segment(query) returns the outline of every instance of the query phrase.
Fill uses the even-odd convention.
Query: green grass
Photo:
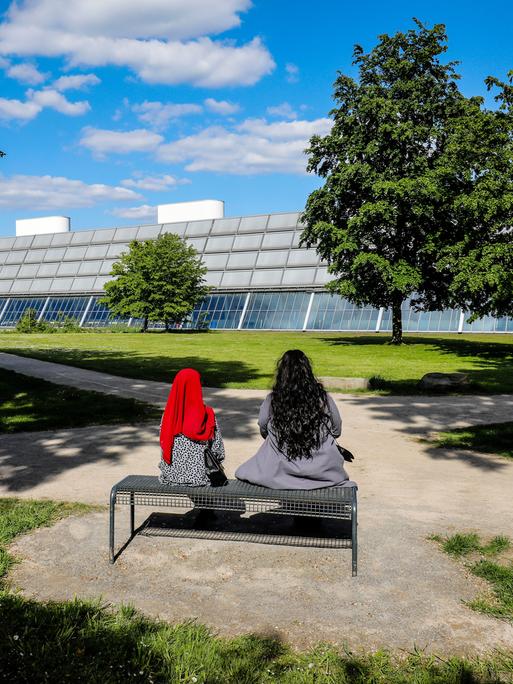
[[[76,389],[55,384],[9,371],[0,369],[0,433],[7,433],[77,427],[98,424],[131,423],[149,420],[159,420],[161,413],[157,408],[135,400]]]
[[[479,426],[475,426],[455,429],[451,431],[438,433],[434,442],[439,448],[459,448],[488,453],[495,453],[508,458],[513,458],[513,421],[508,422],[496,423]]]
[[[307,652],[294,652],[275,635],[245,635],[232,639],[219,638],[204,626],[191,622],[179,625],[171,625],[144,617],[128,606],[113,610],[97,601],[37,602],[5,589],[0,592],[0,677],[5,681],[30,684],[72,682],[78,684],[109,684],[131,682],[162,684],[347,684],[496,684],[513,681],[513,653],[498,653],[488,657],[463,658],[426,655],[414,649],[412,653],[396,655],[383,651],[372,653],[341,651],[323,644]],[[17,536],[42,525],[48,525],[64,515],[83,512],[91,508],[77,504],[0,499],[0,547],[6,552],[6,545]]]
[[[513,563],[505,557],[505,553],[511,549],[511,541],[506,536],[496,536],[483,545],[477,533],[458,533],[448,537],[442,537],[435,535],[431,538],[440,544],[445,552],[455,557],[468,559],[466,566],[472,574],[487,581],[490,586],[491,596],[482,596],[468,603],[469,607],[477,611],[498,618],[513,622]]]
[[[513,393],[513,335],[424,336],[406,335],[407,344],[397,347],[388,344],[390,336],[383,334],[356,334],[265,332],[229,332],[215,331],[208,334],[182,333],[178,334],[150,333],[137,335],[92,333],[86,334],[39,334],[25,335],[10,331],[0,334],[0,350],[128,377],[169,382],[180,368],[192,366],[201,371],[205,385],[215,387],[269,388],[272,382],[276,361],[286,349],[301,348],[313,360],[316,375],[342,377],[380,377],[380,391],[396,393],[418,393],[417,382],[427,372],[467,372],[472,384],[468,391]]]

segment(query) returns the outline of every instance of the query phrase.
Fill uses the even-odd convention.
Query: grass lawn
[[[98,424],[129,423],[160,419],[161,411],[157,408],[132,399],[122,398],[90,391],[80,390],[55,384],[9,371],[0,369],[0,433],[6,433],[77,427]]]
[[[362,684],[371,682],[386,684],[486,684],[510,682],[513,669],[513,654],[501,652],[488,656],[469,658],[427,656],[413,648],[413,653],[394,655],[381,651],[372,654],[341,652],[332,647],[322,645],[308,652],[294,652],[274,636],[246,635],[232,639],[221,639],[199,624],[191,623],[171,625],[142,617],[129,607],[112,610],[98,602],[75,601],[38,603],[4,588],[0,593],[0,677],[9,682],[38,683],[74,682],[85,684],[109,684],[131,682],[150,684]],[[15,537],[39,526],[49,524],[64,515],[85,510],[85,506],[0,498],[0,548],[7,560],[4,573],[10,561],[5,546]]]
[[[437,437],[434,441],[436,446],[450,448],[463,448],[486,453],[495,453],[508,458],[513,458],[513,421],[507,422],[468,427],[455,429],[449,432],[444,432],[438,433]]]
[[[458,533],[448,537],[432,536],[433,540],[439,543],[445,552],[457,558],[466,559],[466,565],[470,572],[476,576],[484,579],[490,584],[491,596],[480,597],[468,603],[469,607],[477,611],[502,619],[513,622],[513,562],[511,558],[511,542],[506,536],[497,536],[483,544],[476,533]]]
[[[129,377],[169,382],[180,368],[193,366],[202,373],[204,384],[211,387],[267,388],[271,385],[276,361],[286,349],[300,348],[309,355],[318,376],[353,377],[380,377],[382,390],[393,393],[418,393],[416,383],[426,372],[449,372],[462,371],[468,373],[473,384],[469,391],[513,393],[513,335],[454,335],[436,336],[406,335],[406,344],[399,347],[389,345],[389,334],[378,334],[255,332],[240,331],[234,332],[213,331],[207,334],[181,333],[167,334],[157,332],[144,334],[101,333],[57,334],[25,334],[6,332],[0,334],[0,350]]]

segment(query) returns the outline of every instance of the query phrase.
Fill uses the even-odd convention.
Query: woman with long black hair
[[[341,433],[342,421],[335,403],[314,375],[308,357],[300,350],[286,351],[278,362],[274,387],[261,406],[258,422],[264,442],[256,454],[238,468],[235,474],[237,478],[254,484],[276,489],[311,489],[335,486],[354,485],[344,468],[343,460],[335,440]]]

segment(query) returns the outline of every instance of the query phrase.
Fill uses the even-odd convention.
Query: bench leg
[[[110,508],[109,531],[109,556],[110,562],[112,565],[115,561],[114,547],[115,539],[115,516],[116,494],[116,490],[114,486],[111,491],[110,498]]]
[[[353,577],[357,575],[357,557],[358,553],[357,530],[357,499],[356,490],[353,491],[352,506],[352,535],[352,575]]]
[[[135,493],[131,492],[130,499],[130,533],[131,539],[134,535],[135,523],[135,509],[134,494]]]

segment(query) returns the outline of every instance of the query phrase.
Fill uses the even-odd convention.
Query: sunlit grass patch
[[[513,563],[503,556],[511,547],[511,542],[509,538],[503,535],[496,536],[486,542],[482,543],[478,534],[472,532],[466,534],[458,533],[445,538],[435,534],[430,538],[439,543],[445,552],[457,558],[467,558],[466,566],[472,574],[487,581],[490,586],[490,596],[481,596],[467,604],[471,609],[499,618],[513,622]]]

